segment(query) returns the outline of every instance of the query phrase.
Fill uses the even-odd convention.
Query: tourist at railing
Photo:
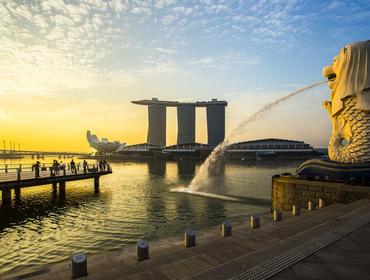
[[[76,166],[74,160],[72,159],[70,163],[71,171],[73,173],[77,174]]]
[[[51,168],[50,168],[52,172],[56,175],[60,175],[59,174],[60,165],[57,160],[54,160]]]
[[[34,163],[18,164],[4,164],[2,168],[0,165],[0,173],[12,173],[20,171],[21,172],[32,172],[36,178],[48,176],[64,176],[68,174],[67,169],[71,171],[72,174],[82,174],[100,172],[107,172],[111,171],[110,165],[104,160],[99,161],[94,164],[89,164],[85,159],[83,162],[77,163],[73,159],[70,163],[54,160],[52,162],[42,163],[39,160]],[[45,172],[49,170],[51,172]],[[81,168],[81,171],[78,170]]]
[[[60,170],[65,171],[66,169],[66,164],[62,162],[60,164]]]
[[[83,163],[83,169],[84,173],[87,173],[88,164],[86,160],[84,160]]]
[[[108,167],[107,162],[104,158],[103,163],[103,171],[109,170],[107,169]]]
[[[41,162],[37,161],[36,162],[32,167],[35,171],[35,176],[37,179],[40,175],[39,173],[40,171],[40,163]]]

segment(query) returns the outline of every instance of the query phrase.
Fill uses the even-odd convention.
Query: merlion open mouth
[[[336,78],[336,74],[335,73],[331,73],[327,75],[327,77],[330,82],[334,82]]]

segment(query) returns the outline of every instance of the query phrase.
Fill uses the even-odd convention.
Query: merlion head
[[[332,64],[323,68],[323,75],[328,78],[328,85],[331,90],[332,88],[330,109],[328,107],[329,104],[324,104],[327,108],[330,114],[334,116],[343,109],[343,100],[349,96],[355,96],[357,108],[368,111],[370,111],[370,40],[364,41],[353,43],[342,48],[339,54],[333,60]]]
[[[364,41],[351,44],[341,49],[340,53],[334,59],[333,63],[323,69],[323,75],[329,79],[328,84],[332,91],[329,101],[325,101],[324,105],[332,122],[332,133],[329,141],[328,150],[329,158],[333,161],[345,163],[359,163],[370,162],[370,41]]]

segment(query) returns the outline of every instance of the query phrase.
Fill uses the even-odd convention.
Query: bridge
[[[0,150],[0,159],[12,159],[21,158],[25,156],[30,156],[33,158],[42,158],[46,156],[56,156],[59,158],[63,157],[66,158],[77,156],[85,156],[89,155],[89,153],[77,152],[66,152],[60,151],[62,152],[54,151],[44,151],[24,150],[10,150],[2,149],[4,150]]]
[[[74,169],[72,165],[67,165],[64,167],[56,167],[51,165],[44,165],[37,169],[31,164],[17,165],[19,166],[11,165],[4,165],[0,166],[0,188],[2,200],[2,207],[11,205],[12,199],[11,193],[13,188],[16,200],[20,198],[21,190],[22,188],[39,186],[40,185],[52,185],[54,191],[56,192],[59,183],[59,194],[65,197],[65,183],[71,181],[90,179],[94,179],[94,186],[95,192],[99,192],[99,178],[104,175],[111,174],[112,170],[109,164],[104,166],[92,165],[87,165],[84,167],[77,163]]]

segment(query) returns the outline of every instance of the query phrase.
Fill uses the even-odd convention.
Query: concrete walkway
[[[284,270],[284,262],[279,266],[279,260],[284,260],[283,256],[289,256],[293,266],[287,270],[275,275],[275,279],[322,279],[320,272],[316,272],[315,267],[321,267],[321,273],[325,267],[328,272],[328,279],[336,275],[333,271],[337,265],[331,260],[336,259],[339,265],[338,271],[346,269],[343,262],[347,254],[353,254],[352,260],[347,262],[349,269],[355,270],[360,267],[361,275],[355,280],[368,275],[365,266],[369,264],[361,259],[370,260],[370,239],[369,230],[370,212],[370,201],[362,200],[349,204],[336,204],[310,212],[304,212],[299,216],[292,217],[290,213],[284,213],[282,222],[273,222],[270,213],[261,216],[261,227],[257,229],[251,229],[245,220],[233,223],[233,236],[224,239],[220,235],[220,228],[216,227],[197,233],[197,246],[192,248],[184,248],[181,237],[168,238],[150,242],[150,259],[142,262],[136,262],[136,253],[134,245],[125,246],[121,249],[101,254],[88,256],[88,268],[89,274],[85,279],[226,279],[230,278],[239,279],[249,279],[244,275],[253,275],[252,279],[265,279],[263,269],[268,272]],[[306,258],[303,262],[298,263],[300,250],[296,250],[300,245],[315,241],[317,237],[323,236],[334,229],[334,233],[339,232],[341,227],[350,224],[359,219],[361,223],[358,229],[351,230],[351,234]],[[21,272],[17,275],[6,275],[5,279],[10,278],[17,279],[68,279],[72,276],[70,260],[44,267],[27,274]],[[320,241],[312,244],[321,244]],[[345,278],[345,274],[340,275]],[[348,247],[343,248],[344,244]]]
[[[347,236],[321,250],[300,262],[292,266],[288,269],[272,278],[274,280],[287,280],[304,279],[308,280],[313,279],[325,279],[329,280],[342,279],[370,279],[370,224],[368,224],[363,227],[353,232]]]

